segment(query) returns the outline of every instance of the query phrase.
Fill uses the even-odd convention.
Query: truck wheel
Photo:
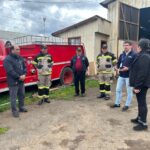
[[[69,85],[73,83],[74,77],[72,69],[68,67],[67,67],[65,68],[64,68],[62,72],[60,77],[60,81],[62,85]]]

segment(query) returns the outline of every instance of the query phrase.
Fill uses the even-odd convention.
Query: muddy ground
[[[112,100],[107,101],[101,100],[96,98],[99,89],[94,88],[92,89],[88,89],[87,96],[83,98],[81,97],[75,98],[70,101],[56,100],[52,100],[52,104],[45,104],[41,106],[34,104],[27,107],[29,112],[25,114],[21,114],[19,119],[13,118],[10,111],[5,112],[0,114],[0,127],[7,127],[10,129],[6,134],[0,135],[0,150],[143,150],[150,150],[150,131],[136,132],[132,130],[133,125],[130,121],[130,119],[136,117],[137,111],[137,107],[135,98],[134,98],[131,109],[126,112],[122,112],[121,108],[113,109],[109,107],[112,103],[115,95],[112,95]],[[122,103],[122,107],[125,100],[125,92],[124,94]],[[150,101],[150,93],[148,96],[148,101]],[[150,115],[148,115],[148,119],[150,122]],[[113,92],[115,89],[113,87]]]

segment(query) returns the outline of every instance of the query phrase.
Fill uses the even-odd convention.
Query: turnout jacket
[[[33,63],[37,69],[39,75],[50,75],[52,73],[52,69],[53,63],[52,56],[48,54],[39,53],[35,58],[33,62]]]
[[[100,73],[112,73],[113,66],[117,63],[117,60],[113,53],[109,52],[105,52],[107,53],[100,53],[97,57],[97,62],[96,60],[97,66],[97,72]]]

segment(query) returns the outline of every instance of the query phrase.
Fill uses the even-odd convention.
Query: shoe
[[[105,94],[100,94],[100,95],[96,97],[98,98],[104,98],[105,96]]]
[[[129,108],[129,106],[124,106],[122,109],[123,112],[127,111]]]
[[[47,98],[43,100],[45,101],[43,102],[50,103],[50,99],[49,101]]]
[[[103,98],[106,100],[110,100],[110,97],[111,96],[107,95]]]
[[[148,129],[148,126],[146,125],[141,124],[143,123],[139,123],[138,125],[133,127],[133,130],[136,131],[143,131]]]
[[[109,107],[113,108],[119,108],[120,106],[120,104],[115,104]]]
[[[82,92],[81,97],[85,97],[86,96],[84,92],[83,94]]]
[[[80,95],[76,93],[75,95],[74,93],[74,97],[76,97]]]
[[[19,108],[19,112],[27,112],[29,111],[25,108],[21,108],[20,110]]]
[[[38,105],[42,105],[44,101],[43,99],[39,101],[38,104]]]
[[[135,124],[139,124],[139,120],[138,117],[134,119],[129,120],[131,121],[131,122]]]
[[[12,113],[13,117],[18,118],[19,116],[19,112],[17,111],[13,111]]]

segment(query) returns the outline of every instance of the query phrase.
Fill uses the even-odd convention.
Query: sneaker
[[[123,112],[127,111],[129,108],[129,106],[124,106],[122,109]]]
[[[50,103],[50,100],[48,99],[44,99],[44,102],[49,103]]]
[[[38,104],[38,105],[42,105],[44,101],[43,99],[39,101]]]
[[[111,96],[107,95],[103,98],[106,100],[110,100],[110,97]]]
[[[12,113],[13,117],[18,118],[19,116],[19,112],[17,111],[13,111]]]
[[[104,98],[105,96],[105,94],[100,94],[100,95],[96,97],[98,98]]]
[[[131,122],[135,124],[139,124],[139,120],[138,117],[134,119],[129,120],[131,121]]]
[[[143,123],[139,123],[138,125],[133,127],[133,130],[136,131],[143,131],[148,129],[148,126],[146,125],[141,124]]]
[[[29,111],[25,108],[21,108],[20,110],[19,108],[19,112],[27,112]]]
[[[115,104],[109,107],[113,108],[119,108],[120,106],[120,104]]]

